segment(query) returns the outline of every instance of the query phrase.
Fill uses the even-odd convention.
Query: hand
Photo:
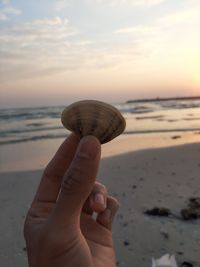
[[[115,254],[114,252],[111,228],[114,217],[118,208],[118,204],[117,200],[107,195],[107,190],[102,184],[95,182],[99,164],[101,147],[99,142],[95,137],[89,136],[82,138],[80,142],[78,137],[72,133],[61,146],[45,170],[35,197],[27,215],[24,227],[24,233],[27,245],[28,258],[30,267],[115,267]],[[96,220],[93,215],[93,212],[97,213]]]

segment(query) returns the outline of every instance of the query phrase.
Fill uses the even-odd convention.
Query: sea
[[[123,135],[132,134],[143,134],[169,132],[200,132],[200,99],[192,99],[164,99],[160,100],[156,99],[152,100],[129,101],[122,103],[110,103],[120,110],[126,120],[126,129]],[[0,109],[0,146],[25,142],[61,138],[66,137],[67,131],[63,126],[60,119],[64,106],[50,106],[48,107],[20,108]]]

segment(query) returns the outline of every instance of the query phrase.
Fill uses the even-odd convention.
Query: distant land
[[[184,100],[200,100],[200,96],[187,96],[185,97],[177,97],[161,98],[159,97],[155,98],[141,99],[127,100],[126,102],[127,104],[130,103],[147,102],[154,102],[165,101],[169,101],[176,100],[174,101],[181,100],[179,101]]]

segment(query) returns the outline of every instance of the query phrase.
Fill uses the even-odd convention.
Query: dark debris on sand
[[[158,207],[154,207],[154,208],[146,210],[147,211],[144,211],[145,214],[153,216],[159,216],[168,217],[171,213],[169,209],[161,207],[162,208]]]
[[[179,135],[175,135],[177,136],[172,136],[171,139],[180,139],[182,137]]]
[[[182,209],[181,211],[181,215],[183,220],[192,220],[199,219],[200,217],[200,197],[195,197],[197,198],[192,197],[194,198],[190,198],[188,203],[187,208]]]
[[[200,197],[191,197],[188,202],[187,207],[181,210],[180,213],[181,216],[179,218],[179,216],[172,213],[168,208],[162,207],[155,207],[151,209],[148,209],[143,213],[152,216],[156,216],[167,217],[172,216],[172,217],[184,220],[193,220],[200,219]]]
[[[193,264],[188,262],[183,262],[180,267],[193,267]]]

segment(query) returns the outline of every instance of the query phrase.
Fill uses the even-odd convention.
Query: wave
[[[13,129],[6,131],[1,131],[0,133],[0,137],[7,136],[14,134],[21,134],[35,132],[55,130],[60,130],[64,128],[60,126],[56,127],[49,127],[41,128],[25,129]]]
[[[132,114],[136,114],[140,113],[140,114],[153,112],[157,110],[176,109],[200,108],[200,100],[173,100],[167,101],[162,100],[157,102],[153,101],[143,101],[126,103],[118,104],[114,105],[124,114],[128,113]],[[55,107],[50,107],[30,108],[8,109],[0,109],[0,121],[6,122],[11,121],[31,120],[51,118],[60,118],[62,111],[64,107],[62,106]],[[35,126],[39,126],[36,123]],[[31,125],[34,126],[34,123]]]
[[[50,135],[45,135],[35,136],[23,138],[17,139],[8,140],[4,141],[0,141],[0,145],[4,145],[13,144],[25,142],[34,141],[50,139],[64,138],[67,137],[67,134],[60,134],[54,135],[48,134]]]
[[[61,106],[57,107],[51,107],[33,108],[29,108],[9,109],[1,109],[0,112],[0,121],[8,121],[13,120],[11,121],[18,120],[31,120],[35,119],[54,118],[60,118],[63,107]]]
[[[17,139],[8,140],[4,141],[0,141],[0,145],[5,145],[21,143],[26,142],[43,140],[54,139],[65,138],[69,135],[66,133],[65,134],[61,134],[51,135],[53,134],[34,136]],[[145,130],[131,131],[127,131],[122,134],[126,135],[130,135],[145,134],[162,133],[166,133],[185,132],[195,132],[199,133],[200,132],[200,128],[189,129],[185,128],[179,129],[173,128],[175,129],[161,129]]]
[[[196,131],[200,131],[200,107],[200,100],[178,100],[173,100],[163,101],[164,100],[156,102],[150,101],[146,102],[114,104],[123,114],[127,121],[127,128],[124,134],[145,134],[152,133]],[[11,144],[47,139],[64,138],[69,132],[63,128],[60,119],[61,114],[64,107],[62,105],[57,107],[24,108],[16,109],[0,109],[0,145]],[[185,111],[190,108],[192,110]]]

